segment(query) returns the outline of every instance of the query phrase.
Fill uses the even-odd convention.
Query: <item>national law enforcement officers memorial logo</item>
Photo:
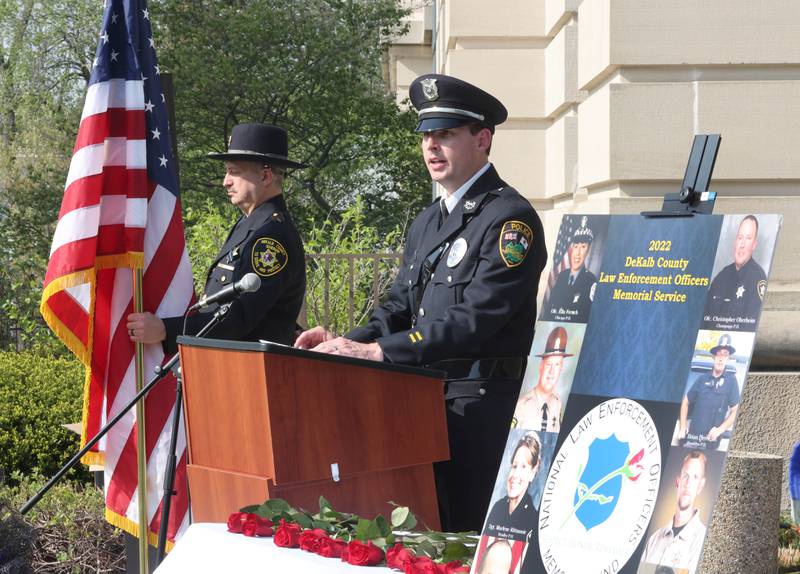
[[[659,487],[661,467],[661,448],[655,423],[645,408],[633,400],[618,398],[603,402],[584,415],[566,437],[551,466],[542,497],[539,519],[539,542],[542,561],[548,573],[578,574],[618,572],[631,557],[645,533],[654,509]]]

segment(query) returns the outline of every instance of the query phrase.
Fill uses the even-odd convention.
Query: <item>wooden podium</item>
[[[282,498],[297,507],[316,512],[320,495],[324,495],[336,509],[372,518],[379,513],[388,517],[392,509],[389,501],[410,507],[429,528],[440,530],[432,463],[449,458],[441,372],[316,353],[270,343],[251,343],[179,337],[188,449],[188,474],[193,522],[225,522],[232,511],[273,498]]]

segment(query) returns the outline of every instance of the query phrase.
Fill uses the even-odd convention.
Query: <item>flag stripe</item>
[[[72,210],[97,205],[104,192],[110,193],[119,190],[126,190],[126,196],[130,198],[148,198],[149,192],[149,185],[146,170],[129,170],[123,166],[106,166],[101,173],[79,179],[66,188],[62,200],[60,217]]]
[[[95,114],[103,114],[110,108],[120,108],[128,110],[141,110],[145,109],[144,84],[141,80],[126,80],[117,78],[103,82],[99,82],[89,86],[82,114],[82,121]]]
[[[103,144],[107,138],[124,138],[132,140],[146,140],[145,110],[141,109],[137,110],[128,110],[120,108],[110,107],[106,113],[101,113],[88,116],[81,123],[73,152],[88,146]]]
[[[67,188],[78,179],[102,173],[105,166],[123,166],[129,169],[146,169],[147,165],[146,140],[127,140],[123,137],[107,138],[100,143],[86,146],[77,150],[72,159],[66,185]]]

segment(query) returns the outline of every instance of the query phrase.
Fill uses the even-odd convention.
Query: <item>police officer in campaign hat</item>
[[[551,319],[587,322],[596,285],[597,277],[587,269],[585,263],[590,251],[594,237],[593,230],[587,225],[588,217],[584,216],[580,226],[573,234],[569,250],[569,258],[570,266],[559,274],[548,301],[545,307]]]
[[[710,372],[697,378],[681,402],[679,425],[679,438],[683,446],[705,448],[717,448],[721,436],[733,426],[737,413],[740,400],[740,389],[735,373],[727,371],[726,366],[729,359],[736,351],[731,344],[732,340],[730,334],[721,334],[718,344],[710,349],[714,362]]]
[[[231,201],[242,213],[208,271],[203,296],[210,296],[233,284],[249,273],[254,273],[261,279],[257,291],[243,293],[234,300],[223,320],[207,335],[213,338],[256,341],[261,339],[290,345],[295,339],[296,320],[302,306],[305,290],[305,265],[303,244],[287,208],[282,192],[285,169],[307,167],[288,158],[288,138],[285,130],[277,126],[254,123],[236,125],[232,131],[227,152],[208,154],[211,158],[225,161],[226,170],[223,185]],[[127,325],[131,341],[147,343],[163,342],[166,352],[175,352],[175,338],[183,331],[183,317],[159,318],[149,313],[129,314]],[[196,334],[211,318],[219,305],[213,304],[188,317],[186,334]]]
[[[410,98],[418,113],[423,156],[431,176],[444,190],[443,196],[423,211],[412,223],[407,238],[403,262],[387,300],[373,314],[366,325],[339,337],[318,327],[300,335],[295,346],[336,354],[361,357],[403,364],[432,366],[447,372],[445,391],[451,459],[435,468],[443,528],[451,531],[480,529],[487,509],[533,336],[538,280],[547,256],[540,219],[528,201],[502,179],[488,159],[495,127],[507,119],[506,107],[492,95],[458,78],[430,73],[418,78],[410,85]]]
[[[572,357],[572,353],[567,353],[567,333],[565,327],[557,326],[549,334],[546,342],[544,351],[536,356],[540,358],[538,380],[536,386],[520,398],[516,406],[512,423],[512,427],[539,430],[543,432],[559,432],[561,419],[562,403],[557,389],[565,358]]]

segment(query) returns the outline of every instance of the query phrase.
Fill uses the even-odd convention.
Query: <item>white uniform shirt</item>
[[[669,566],[675,568],[688,569],[693,573],[697,568],[707,527],[700,521],[699,512],[695,509],[695,514],[677,535],[673,534],[672,522],[657,531],[649,538],[641,562],[645,563]]]

